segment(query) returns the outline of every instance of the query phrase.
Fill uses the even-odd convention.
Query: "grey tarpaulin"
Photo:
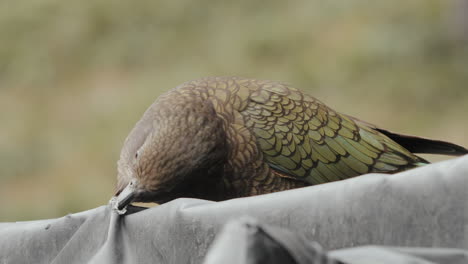
[[[202,263],[209,247],[222,226],[230,220],[248,216],[265,226],[273,226],[300,235],[304,241],[316,241],[327,251],[317,252],[350,263],[357,259],[365,264],[382,254],[397,255],[402,259],[409,258],[431,259],[421,263],[453,263],[448,260],[466,253],[454,249],[468,249],[468,156],[458,158],[393,175],[371,174],[348,180],[260,196],[215,202],[193,199],[178,199],[163,205],[121,217],[105,206],[55,219],[37,221],[0,224],[0,263]],[[392,247],[357,247],[363,245],[383,245]],[[440,248],[414,250],[408,247]]]
[[[300,233],[294,233],[285,229],[258,223],[255,219],[242,218],[238,220],[231,220],[217,237],[210,248],[203,264],[236,264],[240,263],[259,264],[263,263],[276,264],[371,264],[418,264],[441,263],[459,264],[468,263],[468,251],[463,249],[431,248],[405,248],[374,246],[357,247],[326,252],[316,242],[308,240]]]

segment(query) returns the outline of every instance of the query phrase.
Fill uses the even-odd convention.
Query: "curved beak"
[[[133,200],[135,196],[136,192],[135,187],[136,185],[134,181],[132,180],[120,193],[116,198],[115,196],[114,204],[114,208],[119,212],[125,213],[126,210],[124,210],[128,204],[130,204]]]

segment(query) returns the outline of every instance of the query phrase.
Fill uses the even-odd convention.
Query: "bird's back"
[[[203,97],[212,101],[219,116],[224,119],[228,125],[244,127],[252,134],[257,148],[261,152],[261,156],[271,169],[285,176],[312,184],[334,181],[356,176],[370,172],[387,172],[391,173],[421,165],[427,162],[409,151],[382,133],[345,115],[338,113],[313,97],[283,83],[272,81],[250,79],[235,77],[217,77],[203,79],[185,83],[176,89],[184,93]]]

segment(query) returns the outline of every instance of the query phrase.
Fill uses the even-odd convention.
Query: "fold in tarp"
[[[462,254],[455,249],[468,249],[468,156],[458,158],[393,175],[370,174],[348,180],[259,196],[216,202],[193,199],[180,199],[149,209],[140,211],[120,217],[106,206],[56,219],[0,224],[0,263],[203,263],[207,250],[224,224],[231,220],[249,216],[262,225],[271,225],[302,236],[305,241],[315,241],[325,249],[321,254],[337,259],[348,250],[358,258],[371,259],[373,255],[398,253],[402,257],[407,256],[426,260],[420,263],[453,263],[448,261],[452,256],[450,249],[457,254]],[[416,251],[408,247],[442,248]],[[436,262],[442,254],[447,256],[447,262]],[[364,245],[376,245],[393,247],[365,247],[353,248]],[[431,251],[436,255],[435,259],[425,258]],[[363,258],[367,251],[369,258]],[[285,249],[291,255],[291,249]]]
[[[231,220],[217,237],[210,248],[203,264],[215,264],[219,263],[228,264],[259,264],[263,263],[276,264],[362,264],[370,263],[375,264],[433,264],[437,263],[462,264],[468,263],[468,251],[460,249],[434,248],[405,248],[374,246],[365,246],[325,252],[317,242],[308,240],[303,234],[292,232],[282,228],[258,223],[255,219],[247,218],[242,218],[238,220]]]

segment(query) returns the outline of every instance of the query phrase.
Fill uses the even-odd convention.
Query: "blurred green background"
[[[56,217],[106,204],[113,193],[116,174],[116,162],[124,139],[144,111],[158,95],[183,82],[205,76],[232,75],[285,81],[308,92],[336,109],[392,130],[451,141],[468,146],[468,0],[320,1],[229,1],[201,0],[159,1],[153,0],[129,1],[85,0],[81,1],[29,0],[29,1],[0,1],[0,221],[14,221]]]

